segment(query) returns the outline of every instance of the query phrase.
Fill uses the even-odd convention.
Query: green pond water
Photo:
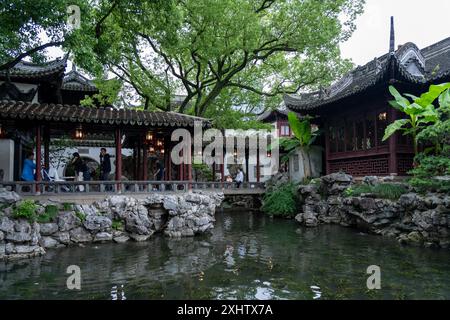
[[[286,220],[273,220],[259,213],[219,213],[215,229],[211,235],[176,240],[158,236],[145,243],[103,244],[49,250],[45,256],[23,261],[6,263],[0,261],[0,299],[250,299],[450,299],[450,251],[400,246],[395,240],[364,234],[337,226],[323,226],[313,230],[300,227],[294,222]],[[367,267],[374,264],[381,268],[381,290],[369,291],[366,285]],[[67,267],[71,265],[79,265],[81,272],[81,290],[67,290]]]

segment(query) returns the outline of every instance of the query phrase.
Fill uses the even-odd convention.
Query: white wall
[[[72,148],[67,148],[63,154],[63,157],[71,158],[74,152],[79,152],[80,156],[83,157],[93,159],[99,163],[100,159],[99,157],[100,153],[101,147],[76,147]],[[109,153],[111,157],[111,173],[115,173],[115,165],[116,155],[114,147],[106,147],[107,153]],[[64,176],[64,173],[67,163],[63,162],[58,168],[53,168],[57,170],[58,174],[61,178]],[[129,149],[122,149],[122,156],[131,156],[133,151]]]
[[[300,150],[297,150],[296,153],[289,158],[289,169],[290,179],[295,182],[299,182],[303,180],[305,176],[304,171],[304,167],[302,159],[303,159]],[[309,153],[312,168],[311,169],[313,178],[320,177],[322,174],[322,148],[316,146],[312,146]],[[298,157],[298,170],[295,170],[295,159],[296,159],[295,155],[299,156]],[[306,166],[310,165],[307,162]]]
[[[4,171],[3,181],[13,181],[14,179],[14,142],[13,140],[5,139],[0,139],[0,169]]]
[[[22,83],[12,82],[21,92],[25,93],[31,90],[32,89],[36,89],[38,86],[36,84],[32,84]],[[36,93],[33,99],[32,98],[32,103],[37,103],[38,101],[38,92],[36,92]],[[0,81],[0,85],[4,83],[4,81]]]

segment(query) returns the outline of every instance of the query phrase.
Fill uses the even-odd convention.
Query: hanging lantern
[[[79,125],[75,130],[75,139],[83,139],[84,135],[83,130],[81,125]]]
[[[162,147],[163,146],[163,142],[160,140],[158,140],[157,143],[157,147]]]
[[[151,141],[153,140],[154,136],[152,131],[148,131],[146,135],[146,140],[150,142]]]
[[[165,149],[163,149],[165,148],[161,149],[160,153],[163,154],[165,153]]]
[[[150,154],[151,153],[154,153],[155,151],[155,149],[152,145],[149,149]]]

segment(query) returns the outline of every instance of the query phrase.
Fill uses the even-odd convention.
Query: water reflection
[[[357,299],[450,298],[450,252],[400,246],[396,242],[379,237],[358,234],[352,230],[329,226],[313,229],[299,228],[293,221],[273,220],[262,215],[241,213],[219,213],[213,235],[182,239],[169,239],[158,236],[144,243],[107,244],[49,251],[44,257],[10,263],[0,262],[0,299],[114,299],[267,299]],[[369,293],[366,287],[366,268],[371,264],[380,265],[382,272],[383,290]],[[82,279],[81,290],[74,292],[66,288],[66,267],[74,264],[80,266]]]

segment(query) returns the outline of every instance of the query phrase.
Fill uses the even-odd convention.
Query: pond
[[[159,235],[144,243],[104,244],[49,250],[45,256],[27,260],[8,263],[0,262],[0,299],[250,299],[450,299],[450,251],[400,246],[395,240],[364,234],[357,231],[336,226],[323,226],[316,229],[306,229],[289,220],[274,220],[259,213],[238,212],[230,213],[219,212],[215,229],[212,234],[193,238],[169,239]],[[369,291],[365,283],[369,275],[365,273],[371,264],[381,267],[381,290]],[[67,267],[75,264],[81,269],[81,290],[67,290]]]

